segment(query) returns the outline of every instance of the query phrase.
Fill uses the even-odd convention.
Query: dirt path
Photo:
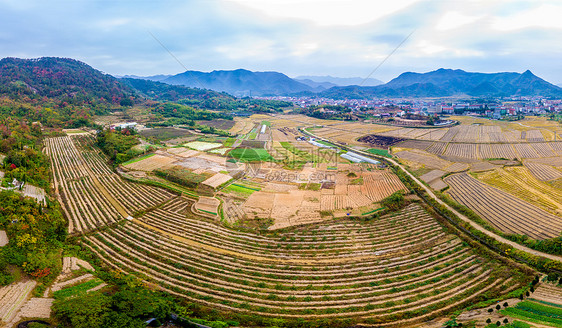
[[[531,249],[512,241],[508,240],[481,226],[456,210],[444,202],[439,198],[426,186],[403,166],[394,160],[389,158],[383,158],[387,161],[399,168],[409,176],[417,185],[425,190],[429,197],[433,198],[437,202],[453,213],[462,220],[470,224],[474,228],[502,243],[507,244],[514,248],[534,255],[543,257],[557,261],[562,261],[562,256],[553,255]],[[358,150],[353,150],[362,155],[372,157],[377,157],[369,153]],[[321,137],[319,137],[307,131],[312,136],[321,140],[324,140],[328,142],[334,143],[334,141]],[[304,122],[292,119],[293,120],[308,125],[309,123]]]

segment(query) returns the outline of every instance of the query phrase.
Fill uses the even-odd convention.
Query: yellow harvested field
[[[518,154],[518,158],[535,158],[542,157],[528,144],[512,144],[513,148],[515,149]]]
[[[444,169],[448,172],[459,172],[464,171],[469,169],[469,164],[465,163],[453,163],[453,164],[449,166],[446,168]]]
[[[555,188],[535,178],[527,168],[523,167],[505,167],[482,173],[477,175],[478,179],[488,184],[511,194],[516,197],[536,205],[554,214],[558,215],[562,214],[562,191]]]
[[[235,135],[238,134],[246,134],[250,132],[254,126],[253,122],[247,118],[237,118],[239,117],[235,118],[235,125],[230,129],[229,130],[230,133]]]
[[[396,153],[397,158],[408,160],[408,161],[420,163],[423,166],[432,169],[444,169],[452,164],[451,162],[442,159],[436,156],[430,154],[424,151],[413,149],[415,150],[404,151]]]
[[[455,200],[473,210],[483,218],[487,220],[497,228],[506,233],[525,234],[535,239],[542,239],[551,238],[559,236],[562,229],[562,219],[558,216],[545,211],[530,203],[522,200],[511,194],[483,183],[465,173],[461,173],[448,176],[444,180],[451,188],[446,192]]]
[[[201,153],[197,151],[183,147],[178,147],[176,148],[171,148],[167,149],[167,152],[176,156],[183,157],[185,158],[195,156]]]
[[[202,182],[202,184],[210,187],[214,189],[215,189],[221,185],[231,180],[233,178],[229,175],[221,173],[217,173],[211,177],[206,180]]]
[[[551,166],[527,161],[524,164],[535,177],[539,180],[544,181],[548,181],[557,179],[562,178],[562,171],[558,170]]]
[[[562,167],[562,157],[560,156],[555,156],[557,157],[544,158],[530,159],[525,161],[528,162],[537,163],[541,164],[548,165],[556,167]]]
[[[445,156],[450,156],[463,158],[476,159],[478,155],[477,144],[465,144],[449,143],[444,153]]]
[[[156,154],[156,155],[152,156],[130,164],[125,165],[126,169],[141,171],[152,171],[158,169],[169,167],[175,162],[177,161],[175,158]]]

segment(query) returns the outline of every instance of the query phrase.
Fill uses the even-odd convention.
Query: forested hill
[[[210,89],[229,93],[236,96],[263,95],[284,95],[307,91],[313,91],[313,88],[307,85],[290,78],[284,74],[277,72],[254,72],[243,69],[235,70],[223,70],[213,71],[209,73],[197,71],[187,71],[162,80],[163,82],[168,84]]]
[[[192,88],[178,85],[172,85],[140,78],[121,78],[120,81],[124,84],[129,86],[134,89],[143,96],[144,96],[153,100],[166,101],[175,101],[185,99],[195,99],[202,100],[214,98],[222,98],[233,99],[234,97],[225,93],[216,92],[212,90]]]
[[[361,87],[357,86],[341,87],[335,87],[323,92],[321,96],[333,98],[361,98],[384,97],[426,97],[463,96],[488,96],[492,97],[527,96],[562,97],[562,89],[538,77],[528,70],[523,73],[506,72],[498,73],[479,73],[460,70],[445,69],[441,68],[435,71],[423,73],[406,72],[386,84],[373,87]]]
[[[0,94],[14,98],[45,99],[57,99],[74,105],[98,103],[116,104],[133,93],[132,89],[122,84],[115,78],[99,71],[82,62],[73,59],[50,57],[34,59],[5,58],[0,61]]]

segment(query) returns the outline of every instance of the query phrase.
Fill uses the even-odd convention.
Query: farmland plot
[[[449,305],[467,302],[484,293],[500,294],[515,286],[513,276],[522,276],[516,270],[505,268],[474,253],[457,238],[445,232],[433,218],[418,205],[412,205],[399,212],[383,216],[375,224],[345,219],[331,220],[274,234],[258,234],[234,231],[211,222],[179,215],[159,209],[147,214],[140,219],[85,237],[84,241],[107,265],[151,280],[165,290],[193,302],[228,311],[278,318],[356,318],[361,321],[383,324],[394,321],[397,313],[404,315],[407,322],[414,322],[439,313]]]
[[[528,144],[513,144],[513,146],[516,151],[519,155],[516,157],[521,158],[535,158],[542,157]]]
[[[556,155],[553,150],[550,146],[549,143],[542,142],[540,143],[532,143],[528,144],[541,156],[539,157],[551,157],[556,156]]]
[[[562,178],[562,172],[550,166],[542,164],[526,161],[524,164],[538,180],[545,181],[553,180],[557,179]]]
[[[508,193],[482,183],[465,173],[451,175],[444,179],[447,184],[451,187],[447,192],[457,201],[473,210],[501,231],[508,233],[524,234],[535,239],[541,239],[552,238],[558,236],[562,230],[562,218],[545,211]]]
[[[433,145],[434,143],[430,141],[416,140],[407,140],[395,146],[402,148],[412,148],[424,150]]]
[[[146,157],[138,161],[134,161],[128,164],[124,162],[124,167],[131,170],[136,170],[149,172],[158,169],[164,169],[171,166],[171,164],[177,161],[176,159],[172,157],[155,154],[155,155]]]
[[[63,137],[49,138],[45,140],[45,145],[51,160],[51,165],[53,172],[55,192],[60,194],[62,206],[69,218],[69,232],[81,232],[90,230],[125,218],[138,210],[153,206],[171,197],[170,193],[164,190],[148,186],[140,185],[124,181],[115,173],[111,171],[105,163],[106,159],[91,147],[92,139],[88,136],[75,136],[71,137]]]
[[[450,143],[445,151],[443,155],[463,158],[476,159],[478,154],[477,144],[464,144]]]
[[[427,148],[427,151],[436,155],[440,155],[443,154],[448,144],[448,143],[441,142],[437,142]]]
[[[517,157],[517,155],[512,145],[510,144],[492,144],[491,146],[493,151],[494,157],[494,158],[498,158],[513,159]]]
[[[414,162],[419,163],[423,165],[428,168],[435,169],[443,169],[451,165],[451,162],[447,161],[431,155],[422,151],[402,151],[395,154],[399,157],[399,158]]]
[[[523,167],[508,167],[501,168],[478,175],[478,179],[503,190],[513,195],[536,205],[555,214],[562,214],[562,191],[552,187],[549,185],[534,178],[530,171]]]

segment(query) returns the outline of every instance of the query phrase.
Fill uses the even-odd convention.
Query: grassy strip
[[[231,138],[228,138],[224,141],[223,146],[229,148],[231,148],[235,142],[236,140],[236,138],[235,138],[229,137]]]
[[[255,188],[251,187],[236,183],[233,183],[232,186],[236,186],[242,188],[249,189],[253,191],[259,191],[262,189],[258,188]]]
[[[136,158],[130,160],[121,164],[122,165],[126,165],[138,162],[142,160],[146,159],[155,155],[155,153],[150,153],[152,154],[149,154]]]
[[[307,162],[318,162],[313,160],[315,159],[310,155],[310,153],[299,149],[289,142],[280,142],[281,146],[295,155],[299,157],[303,160]]]
[[[375,209],[361,214],[362,216],[372,214],[385,209],[384,207],[380,207],[382,208]]]
[[[255,162],[272,161],[276,160],[268,153],[266,149],[258,148],[250,148],[252,149],[244,148],[236,148],[231,150],[228,154],[232,157],[244,162]]]
[[[388,150],[382,149],[371,148],[366,151],[375,155],[382,156],[389,158],[393,157],[389,154]]]
[[[214,215],[218,215],[217,213],[201,209],[197,209],[198,211]]]
[[[318,143],[323,144],[323,145],[336,148],[337,146],[334,145],[334,144],[318,139],[313,140]]]
[[[516,307],[530,312],[537,313],[543,313],[548,316],[550,317],[554,317],[562,319],[562,309],[555,307],[553,307],[534,302],[530,301],[524,301],[519,303],[518,303]]]
[[[549,306],[562,308],[562,305],[550,302],[539,300],[532,298],[528,298],[527,300],[535,302],[544,304]]]
[[[95,287],[99,285],[103,282],[99,279],[93,279],[86,282],[70,287],[59,290],[53,293],[53,297],[58,300],[65,299],[71,297],[73,297],[86,292],[86,291]]]
[[[543,324],[555,327],[562,327],[562,320],[539,315],[534,313],[528,312],[524,310],[516,308],[506,308],[508,309],[501,310],[500,313],[507,315],[511,317],[540,324]]]
[[[255,190],[246,188],[244,187],[232,185],[229,185],[229,186],[223,189],[223,190],[227,192],[231,192],[242,195],[243,196],[248,196],[255,192]]]

